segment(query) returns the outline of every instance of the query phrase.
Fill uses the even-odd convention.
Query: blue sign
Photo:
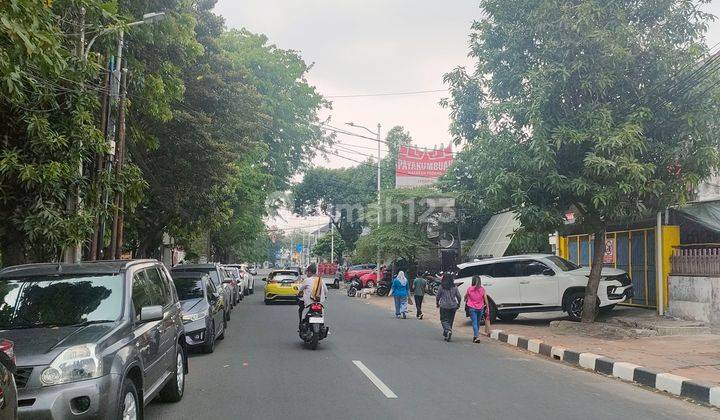
[[[303,249],[303,245],[300,243],[296,245],[296,251],[299,253],[301,253]]]

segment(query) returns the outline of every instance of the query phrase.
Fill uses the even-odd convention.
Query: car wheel
[[[500,320],[505,321],[510,321],[515,320],[518,316],[520,314],[514,313],[510,313],[502,314],[504,313],[500,313],[496,315]]]
[[[375,282],[371,280],[366,283],[365,287],[370,288],[374,288],[375,286]]]
[[[185,382],[185,361],[184,348],[178,344],[175,367],[175,374],[167,384],[165,385],[160,394],[161,400],[169,402],[179,402],[183,397]]]
[[[137,388],[134,382],[129,378],[125,378],[121,387],[122,391],[118,403],[117,418],[124,420],[136,420],[142,417],[142,408],[139,402],[139,398]]]
[[[569,297],[567,305],[567,311],[569,318],[573,321],[580,321],[582,317],[582,313],[584,302],[584,292],[575,292]]]
[[[223,330],[221,334],[219,335],[217,339],[219,340],[223,340],[225,337],[225,333],[227,329],[227,321],[223,321]]]
[[[268,299],[264,299],[264,303],[265,305],[269,305],[271,302],[272,301]]]
[[[202,348],[202,351],[209,354],[214,352],[215,344],[215,332],[214,323],[212,323],[210,328],[208,331],[206,341]]]

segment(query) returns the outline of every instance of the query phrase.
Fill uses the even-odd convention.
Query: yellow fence
[[[656,274],[658,269],[656,255],[657,249],[656,232],[655,227],[610,232],[606,233],[607,252],[605,266],[621,269],[627,272],[632,280],[635,297],[627,304],[646,307],[657,307],[659,295],[657,288]],[[592,235],[585,234],[560,237],[559,244],[559,251],[561,256],[581,266],[590,266],[592,261],[593,247]],[[662,226],[662,246],[660,250],[662,256],[660,268],[663,280],[663,294],[667,296],[667,282],[670,269],[670,258],[672,254],[673,247],[679,244],[679,226]],[[662,299],[667,304],[668,299]]]

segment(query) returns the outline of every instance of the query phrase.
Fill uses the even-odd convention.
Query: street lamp
[[[381,222],[381,217],[380,213],[381,209],[381,196],[380,198],[381,187],[381,124],[377,123],[377,133],[364,126],[356,124],[352,122],[345,123],[352,127],[361,128],[376,136],[377,146],[378,146],[377,167],[377,228],[379,229]],[[376,284],[379,284],[381,279],[380,254],[380,245],[378,242],[377,259],[377,263],[376,272],[377,270]]]
[[[92,38],[85,49],[84,55],[83,57],[86,61],[92,46],[97,39],[101,36],[112,32],[116,30],[120,30],[120,37],[123,38],[123,29],[126,27],[138,26],[139,25],[156,23],[164,19],[166,16],[165,12],[151,12],[143,15],[143,19],[139,21],[134,22],[124,25],[120,25],[106,28],[101,31]]]

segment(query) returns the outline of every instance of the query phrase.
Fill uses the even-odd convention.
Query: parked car
[[[362,264],[360,265],[355,265],[350,267],[345,271],[344,275],[344,279],[346,282],[350,281],[354,279],[360,280],[361,277],[366,274],[373,273],[377,266],[376,264]]]
[[[220,264],[212,263],[206,264],[184,264],[173,267],[171,271],[172,274],[184,272],[189,272],[208,273],[213,284],[217,290],[222,296],[225,303],[223,306],[226,321],[230,321],[230,317],[232,297],[231,287],[225,282],[226,278],[225,272]]]
[[[230,288],[232,297],[232,306],[237,305],[244,297],[245,282],[239,272],[236,268],[227,266],[222,266],[224,278],[223,283],[227,284]]]
[[[264,303],[269,304],[276,301],[284,301],[297,302],[298,289],[302,281],[302,278],[297,270],[273,270],[266,279],[262,280],[266,282],[265,291]]]
[[[377,274],[374,270],[361,276],[358,280],[362,288],[372,288],[378,285]],[[388,277],[388,270],[383,266],[381,274],[382,278]]]
[[[16,419],[18,406],[17,401],[17,388],[14,376],[16,369],[16,362],[14,352],[14,343],[6,339],[0,339],[0,419],[7,420]]]
[[[173,278],[182,309],[182,318],[185,330],[185,340],[189,348],[199,348],[205,353],[212,353],[215,348],[215,341],[224,339],[227,327],[227,322],[224,318],[223,304],[223,296],[217,291],[208,273],[190,271],[176,273]]]
[[[590,269],[577,266],[573,263],[555,255],[538,254],[496,258],[466,263],[458,265],[459,272],[456,280],[462,296],[471,284],[472,276],[479,275],[490,299],[490,316],[493,321],[496,316],[502,320],[514,320],[520,313],[531,312],[566,311],[572,320],[580,320],[586,288]],[[602,277],[598,291],[598,304],[601,310],[608,310],[633,296],[631,280],[627,273],[618,269],[604,267],[601,273]]]
[[[246,284],[245,295],[249,295],[254,293],[254,275],[257,275],[251,273],[247,268],[247,264],[229,264],[226,266],[237,268],[244,279]]]
[[[0,336],[13,341],[17,367],[15,375],[18,391],[19,418],[142,418],[142,407],[158,396],[168,401],[178,402],[183,397],[187,364],[181,309],[172,279],[162,263],[152,260],[86,262],[79,264],[34,264],[10,267],[0,270]]]

